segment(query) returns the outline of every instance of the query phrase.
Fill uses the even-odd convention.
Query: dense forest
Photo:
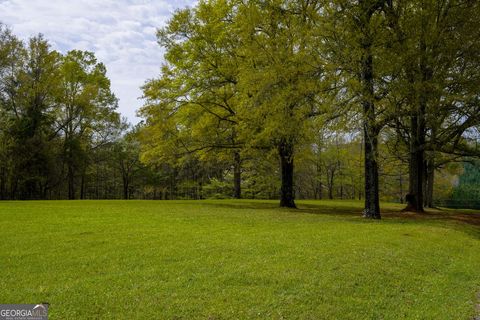
[[[407,210],[420,211],[442,200],[456,199],[468,202],[478,198],[480,186],[479,146],[480,108],[480,2],[471,0],[235,1],[201,1],[194,7],[176,11],[166,25],[157,31],[158,44],[166,53],[159,77],[145,81],[144,105],[138,112],[142,122],[132,127],[117,111],[118,101],[111,89],[105,66],[90,52],[75,50],[65,53],[54,51],[42,34],[22,42],[6,25],[0,28],[0,199],[131,199],[280,198],[280,206],[295,207],[295,199],[357,199],[365,201],[365,218],[380,218],[380,199],[405,203]]]

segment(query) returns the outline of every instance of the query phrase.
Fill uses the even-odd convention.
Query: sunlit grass
[[[276,201],[239,201],[77,201],[0,202],[0,303],[27,303],[50,302],[50,319],[472,319],[475,313],[476,295],[480,288],[480,227],[464,219],[449,219],[455,212],[437,212],[430,217],[400,217],[401,205],[382,205],[386,213],[381,221],[368,221],[360,217],[361,203],[353,201],[299,201],[299,210],[278,209]]]

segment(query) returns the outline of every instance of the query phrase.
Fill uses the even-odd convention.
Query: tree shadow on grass
[[[350,202],[343,203],[337,202],[334,204],[327,202],[319,202],[319,204],[309,204],[301,203],[298,207],[298,211],[310,214],[332,215],[335,216],[351,216],[362,217],[362,208],[354,205]]]
[[[480,239],[480,213],[476,212],[466,212],[462,210],[451,210],[447,209],[443,210],[433,209],[429,209],[422,213],[406,212],[395,212],[382,215],[388,220],[413,223],[426,223],[437,226],[449,228],[466,233],[471,236]]]
[[[259,209],[263,210],[270,209],[278,209],[279,207],[278,203],[272,201],[250,200],[219,200],[214,202],[203,202],[202,205],[206,206],[210,206],[218,208],[233,209]]]
[[[453,229],[468,233],[470,235],[480,239],[480,213],[475,211],[467,210],[435,209],[427,209],[424,213],[402,212],[402,207],[397,204],[384,204],[382,210],[382,221],[388,223],[418,223],[444,227]],[[203,203],[207,205],[220,208],[235,209],[264,210],[280,210],[292,213],[297,213],[321,215],[343,218],[351,218],[358,222],[362,216],[363,207],[361,202],[347,201],[332,201],[326,200],[313,203],[309,202],[298,201],[298,209],[289,209],[279,208],[278,202],[273,201],[251,200],[241,200],[239,201],[223,201]]]
[[[306,203],[299,201],[297,209],[280,208],[277,202],[269,200],[261,201],[263,200],[236,200],[232,201],[207,202],[202,204],[219,208],[260,210],[279,209],[295,212],[314,214],[342,216],[353,216],[362,217],[362,202],[342,201],[323,201],[321,200],[316,203]],[[480,227],[480,212],[469,210],[435,209],[426,209],[424,213],[406,212],[402,212],[402,207],[397,204],[387,204],[382,207],[382,219],[398,219],[410,221],[423,221],[427,220],[454,221]]]
[[[279,208],[279,202],[275,200],[217,200],[219,201],[205,202],[201,204],[204,205],[220,208],[232,209],[269,210],[279,210],[291,212],[317,214],[339,215],[340,216],[352,215],[361,216],[362,210],[361,206],[348,201],[343,202],[341,201],[331,201],[327,200],[312,204],[313,203],[306,203],[302,201],[297,201],[298,209],[288,208]]]
[[[424,213],[407,212],[403,212],[400,207],[394,208],[386,206],[388,207],[381,211],[382,219],[397,219],[411,221],[430,221],[434,220],[443,221],[454,221],[480,227],[480,213],[469,210],[434,209],[426,209]],[[335,205],[323,204],[321,202],[318,204],[303,204],[299,207],[299,211],[314,214],[344,215],[361,216],[362,214],[362,208],[348,203]]]
[[[394,212],[383,214],[389,218],[396,218],[416,221],[421,220],[430,220],[449,221],[462,223],[467,224],[474,226],[480,227],[480,213],[473,213],[475,212],[466,213],[461,211],[457,212],[449,210],[445,211],[441,211],[434,209],[428,210],[422,213],[406,212]]]
[[[391,207],[386,204],[386,208],[381,211],[382,221],[389,223],[418,223],[427,224],[455,229],[466,233],[480,239],[480,213],[475,211],[469,210],[435,209],[426,209],[423,213],[407,212],[403,212],[400,206]],[[314,204],[303,205],[299,210],[306,213],[313,214],[320,214],[338,216],[362,217],[362,208],[351,204],[339,205],[330,206],[319,203],[318,205]]]

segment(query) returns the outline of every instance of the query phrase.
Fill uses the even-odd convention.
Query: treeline
[[[249,189],[254,185],[263,185],[258,191],[268,197],[280,193],[280,206],[295,207],[294,197],[325,197],[325,193],[365,199],[364,215],[369,218],[380,218],[379,198],[389,193],[388,186],[397,185],[398,198],[408,201],[407,210],[422,211],[424,206],[432,206],[435,188],[435,174],[467,156],[476,157],[480,114],[480,2],[468,0],[431,0],[287,1],[283,0],[253,1],[216,0],[199,2],[197,6],[177,11],[166,26],[158,31],[158,42],[165,50],[165,59],[160,76],[144,85],[146,103],[139,113],[146,120],[140,132],[143,162],[152,165],[168,164],[173,168],[184,168],[193,162],[230,170],[220,182],[231,181],[235,197],[253,196]],[[353,156],[359,149],[362,155],[343,167],[340,154],[329,164],[325,164],[333,150]],[[326,136],[348,136],[340,144],[325,140]]]
[[[18,39],[7,27],[0,25],[0,199],[51,199],[100,198],[119,197],[115,188],[124,173],[120,165],[114,162],[118,157],[115,150],[123,147],[122,143],[127,143],[123,136],[126,126],[116,111],[117,99],[110,89],[110,82],[106,75],[106,67],[97,61],[93,53],[84,51],[75,50],[62,54],[52,49],[46,39],[41,35],[29,39],[26,43]],[[118,190],[122,190],[121,181]],[[117,179],[111,175],[118,175]]]
[[[435,199],[454,199],[466,194],[465,174],[476,172],[475,158],[479,156],[480,89],[480,4],[475,1],[442,0],[278,1],[200,1],[197,6],[177,11],[165,27],[158,30],[158,41],[165,51],[165,60],[158,78],[147,81],[143,88],[145,103],[138,114],[145,120],[133,128],[117,112],[118,100],[111,91],[105,67],[91,52],[75,50],[62,54],[52,49],[41,35],[22,43],[7,27],[0,27],[0,199],[130,199],[279,198],[282,206],[295,207],[295,199],[359,199],[365,201],[365,217],[380,218],[379,199],[408,203],[406,209],[420,211],[435,204]],[[463,170],[462,190],[456,185]]]
[[[169,159],[158,156],[156,162],[142,163],[140,157],[142,146],[138,138],[149,132],[143,124],[130,128],[117,112],[117,99],[111,91],[104,64],[97,62],[93,53],[76,50],[63,54],[51,49],[47,40],[40,35],[23,44],[7,27],[2,27],[0,34],[0,199],[191,199],[244,197],[249,198],[278,199],[280,177],[275,150],[263,148],[226,149],[225,153],[216,148],[187,152],[184,146],[175,145]],[[295,174],[297,178],[295,186],[296,197],[303,199],[363,199],[363,149],[360,135],[327,128],[315,132],[315,144],[306,144],[297,151]],[[399,162],[387,151],[381,177],[387,187],[382,194],[386,199],[400,201],[405,194],[405,167],[398,167]],[[151,148],[143,144],[144,151]]]
[[[469,159],[470,161],[463,163],[462,167],[463,171],[455,181],[453,189],[450,196],[440,199],[439,204],[445,206],[455,208],[463,208],[480,209],[480,162],[476,159]]]

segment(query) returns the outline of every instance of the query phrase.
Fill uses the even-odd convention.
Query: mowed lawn
[[[478,213],[439,211],[424,215],[401,215],[399,205],[383,204],[384,218],[380,221],[366,221],[360,217],[362,202],[332,201],[299,201],[299,210],[280,209],[274,201],[56,201],[0,202],[0,303],[50,303],[50,319],[467,319],[471,319],[478,314],[480,283],[480,222]]]

